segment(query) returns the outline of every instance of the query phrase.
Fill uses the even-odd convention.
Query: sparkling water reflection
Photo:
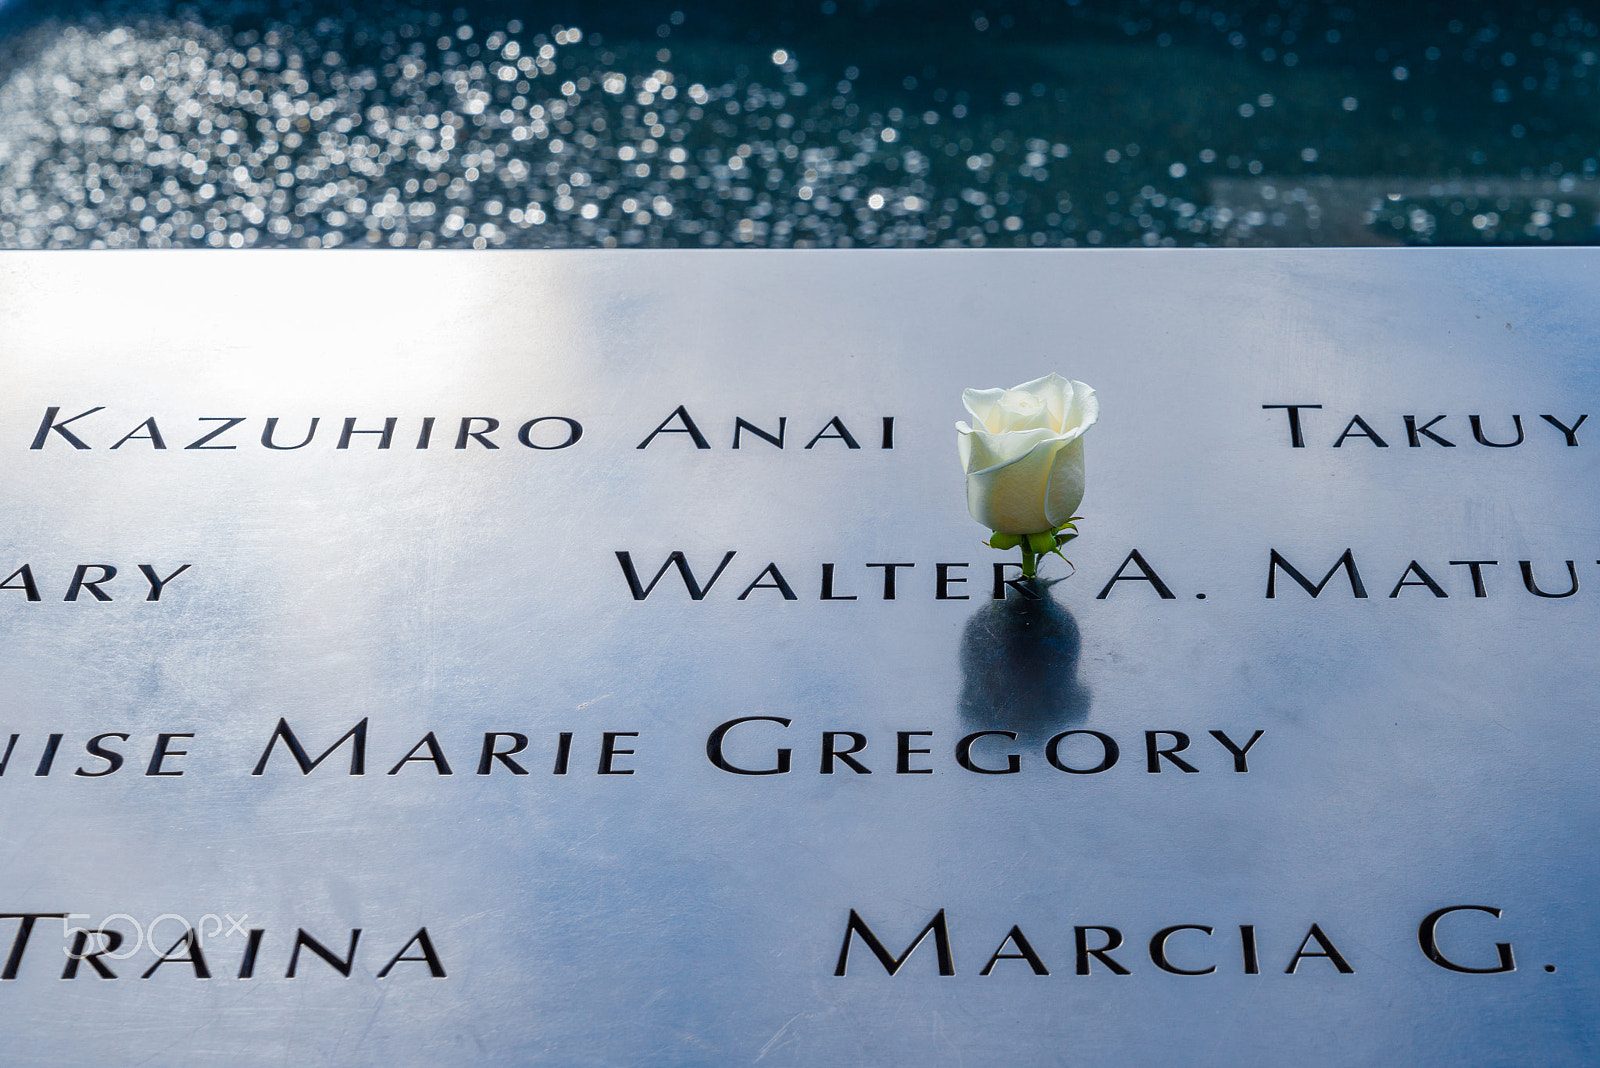
[[[1589,104],[1600,72],[1600,29],[1578,9],[1461,10],[1411,16],[1309,3],[1205,5],[1068,2],[1060,12],[1005,3],[988,13],[935,5],[919,38],[894,4],[883,6],[909,36],[902,50],[829,32],[830,18],[871,29],[874,6],[772,19],[732,41],[687,35],[702,12],[664,11],[656,35],[594,35],[577,26],[531,26],[488,10],[431,11],[382,5],[322,11],[244,4],[53,9],[10,33],[0,103],[0,247],[819,246],[1587,242],[1595,238],[1600,137]]]

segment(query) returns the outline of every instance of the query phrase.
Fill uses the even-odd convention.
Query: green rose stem
[[[995,531],[987,544],[996,549],[1020,548],[1022,553],[1022,577],[1026,579],[1036,579],[1039,558],[1050,553],[1065,557],[1061,550],[1065,544],[1077,537],[1075,524],[1079,517],[1075,516],[1052,530],[1024,535],[1005,534]]]

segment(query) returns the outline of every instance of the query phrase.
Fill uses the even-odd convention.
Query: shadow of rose
[[[973,614],[965,627],[960,653],[963,684],[959,702],[960,717],[969,729],[1003,729],[1015,731],[1023,740],[1036,738],[1087,719],[1092,693],[1077,675],[1081,646],[1080,630],[1073,615],[1050,595],[1048,582],[1034,583],[1037,598],[1012,595],[1001,601],[993,601]]]

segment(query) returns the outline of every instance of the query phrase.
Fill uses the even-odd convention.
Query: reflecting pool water
[[[0,247],[1080,246],[1093,245],[1593,243],[1600,209],[1600,16],[1582,7],[1461,3],[1428,12],[1372,3],[1069,0],[931,5],[869,0],[787,0],[752,11],[734,3],[488,4],[434,10],[393,4],[25,2],[5,9],[0,61]]]

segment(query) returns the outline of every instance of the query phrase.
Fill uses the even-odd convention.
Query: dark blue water
[[[7,247],[260,246],[997,246],[1444,243],[1592,243],[1600,210],[1600,16],[1588,7],[1544,4],[1069,2],[939,4],[842,0],[646,4],[477,4],[436,11],[399,5],[14,3],[0,12],[0,244]]]

